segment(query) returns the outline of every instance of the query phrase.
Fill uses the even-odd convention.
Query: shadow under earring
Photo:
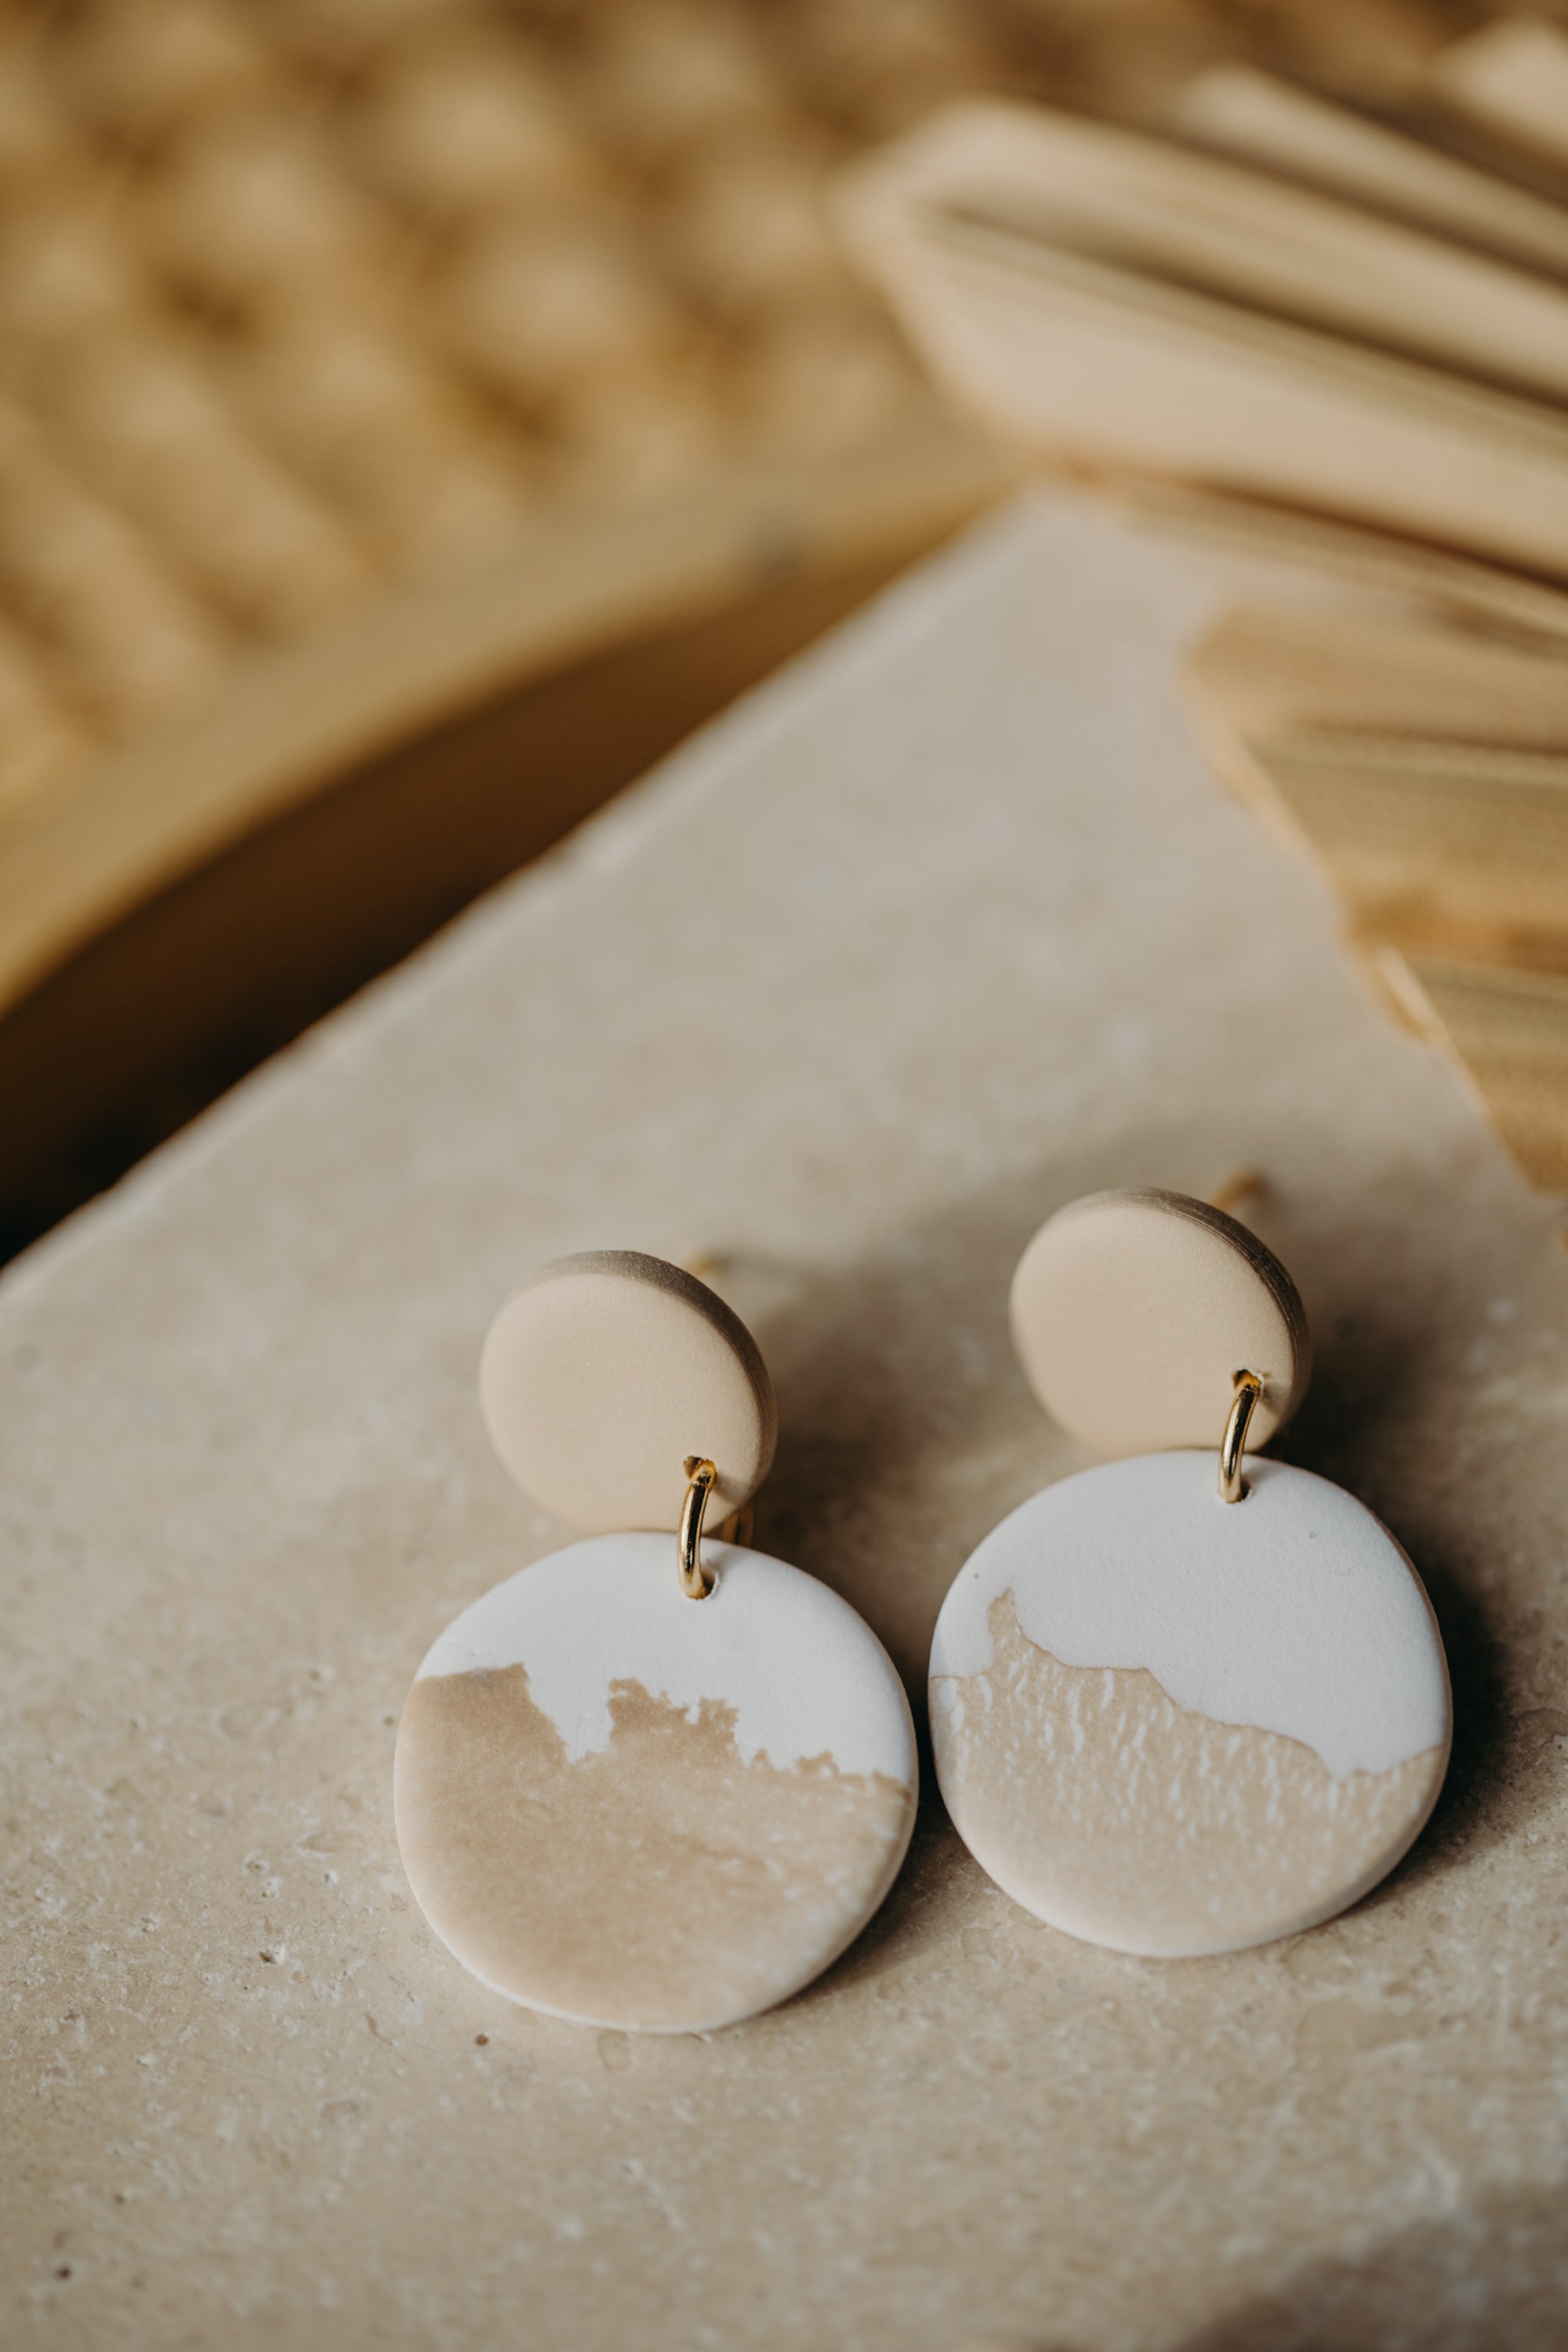
[[[932,1643],[930,1695],[937,1778],[957,1831],[993,1879],[1038,1917],[1088,1941],[1147,1957],[1192,1957],[1243,1948],[1309,1927],[1356,1902],[1396,1864],[1429,1817],[1451,1746],[1451,1697],[1442,1643],[1422,1582],[1398,1543],[1366,1507],[1323,1477],[1271,1461],[1242,1462],[1248,1438],[1265,1444],[1299,1403],[1310,1372],[1305,1313],[1285,1269],[1237,1220],[1185,1196],[1145,1190],[1092,1195],[1051,1218],[1026,1250],[1012,1287],[1012,1330],[1024,1369],[1043,1405],[1076,1436],[1122,1458],[1064,1479],[1025,1503],[982,1542],[946,1595]]]
[[[704,1511],[741,1512],[768,1471],[776,1431],[772,1385],[752,1336],[716,1295],[680,1269],[631,1252],[594,1252],[549,1265],[503,1307],[484,1345],[481,1408],[500,1461],[532,1498],[594,1536],[526,1567],[462,1612],[425,1657],[400,1723],[394,1777],[398,1838],[411,1888],[434,1929],[471,1974],[505,1997],[571,2021],[632,2030],[707,2032],[773,2006],[819,1975],[863,1927],[891,1887],[912,1830],[919,1770],[903,1685],[876,1636],[846,1601],[804,1571],[734,1543],[701,1540]]]

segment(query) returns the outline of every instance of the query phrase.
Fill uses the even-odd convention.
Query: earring
[[[807,1573],[731,1541],[701,1542],[704,1512],[741,1513],[768,1472],[777,1429],[773,1387],[754,1339],[721,1299],[683,1270],[632,1252],[593,1252],[549,1265],[503,1306],[486,1339],[479,1375],[482,1414],[501,1464],[535,1501],[591,1536],[517,1572],[460,1613],[425,1656],[404,1711],[395,1756],[395,1816],[406,1875],[425,1916],[458,1961],[496,1993],[567,2021],[632,2030],[707,2032],[785,2000],[822,1972],[869,1920],[897,1876],[912,1829],[919,1777],[913,1727],[902,1683],[875,1634],[847,1603]]]
[[[1026,1374],[1043,1406],[1074,1434],[1121,1458],[1068,1477],[1025,1503],[982,1541],[947,1594],[932,1642],[930,1694],[937,1778],[958,1834],[1001,1887],[1041,1919],[1088,1941],[1144,1957],[1193,1957],[1245,1948],[1314,1926],[1357,1901],[1396,1864],[1426,1822],[1446,1773],[1452,1701],[1442,1643],[1424,1587],[1402,1548],[1366,1508],[1323,1477],[1272,1461],[1242,1462],[1248,1439],[1266,1444],[1299,1404],[1310,1371],[1306,1320],[1294,1284],[1271,1254],[1232,1217],[1179,1194],[1131,1190],[1085,1198],[1048,1220],[1026,1250],[1011,1291],[1012,1332]]]

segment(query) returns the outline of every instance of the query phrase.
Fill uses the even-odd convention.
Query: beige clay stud
[[[515,1482],[552,1515],[587,1532],[677,1528],[686,1488],[683,1459],[698,1454],[719,1465],[710,1516],[718,1522],[747,1503],[771,1466],[776,1435],[776,1410],[770,1377],[751,1333],[721,1298],[695,1277],[658,1258],[628,1251],[593,1251],[548,1264],[502,1306],[485,1341],[480,1366],[480,1406],[493,1446]]]
[[[1146,1188],[1098,1193],[1071,1203],[1041,1227],[1020,1260],[1012,1288],[1011,1317],[1016,1349],[1037,1396],[1051,1417],[1101,1454],[1115,1455],[1216,1443],[1229,1409],[1234,1371],[1249,1368],[1264,1381],[1250,1428],[1250,1444],[1262,1446],[1290,1418],[1308,1385],[1311,1360],[1305,1313],[1291,1278],[1272,1255],[1237,1219],[1187,1196]]]

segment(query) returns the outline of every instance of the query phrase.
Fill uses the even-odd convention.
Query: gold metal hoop
[[[1234,1374],[1235,1393],[1225,1430],[1220,1453],[1219,1495],[1224,1503],[1238,1503],[1247,1492],[1241,1473],[1249,1423],[1265,1384],[1258,1375],[1243,1369]]]
[[[681,1511],[678,1538],[678,1559],[681,1592],[697,1601],[710,1596],[714,1585],[701,1563],[700,1546],[702,1525],[708,1499],[717,1479],[716,1465],[710,1460],[694,1455],[686,1457],[683,1465],[689,1483]]]

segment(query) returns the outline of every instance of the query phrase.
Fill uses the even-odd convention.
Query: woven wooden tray
[[[89,0],[69,9],[17,9],[0,30],[0,1009],[129,906],[386,742],[593,636],[610,643],[690,604],[690,537],[715,545],[731,483],[735,520],[708,590],[719,608],[778,552],[773,521],[756,538],[759,474],[778,509],[804,501],[807,562],[834,507],[833,549],[886,546],[889,498],[925,509],[907,536],[985,494],[995,470],[942,414],[879,304],[838,254],[821,192],[841,161],[959,96],[1001,89],[1135,114],[1204,60],[1244,47],[1292,68],[1398,87],[1447,28],[1448,9],[1287,6],[1238,26],[1232,10],[1154,0],[1084,13],[1008,0]],[[854,459],[876,457],[879,478],[862,499]]]
[[[816,200],[824,168],[885,116],[997,76],[994,45],[959,11],[911,33],[890,9],[861,26],[859,118],[836,121],[826,89],[853,87],[825,25],[733,7],[538,10],[305,0],[245,8],[213,0],[130,0],[11,18],[0,41],[0,1005],[12,1002],[72,948],[153,889],[364,756],[509,681],[709,601],[721,609],[767,568],[820,559],[826,500],[844,511],[833,545],[885,539],[889,478],[930,517],[981,492],[958,488],[963,436],[938,449],[936,410],[875,307],[847,276]],[[842,459],[874,451],[883,471],[864,491]]]
[[[839,254],[823,192],[845,161],[955,99],[1000,91],[1134,121],[1161,114],[1195,68],[1240,55],[1312,81],[1407,95],[1455,22],[1440,1],[1245,12],[1199,0],[1137,0],[1084,12],[1027,0],[98,0],[13,11],[0,28],[0,1115],[16,1141],[0,1196],[0,1245],[26,1237],[523,856],[531,855],[700,716],[994,494],[1004,474],[994,450],[937,400],[881,304]]]

